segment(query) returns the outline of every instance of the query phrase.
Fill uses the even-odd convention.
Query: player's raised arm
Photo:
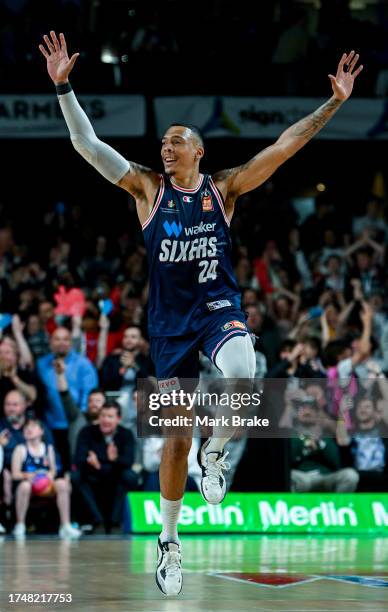
[[[344,53],[339,63],[336,75],[329,75],[333,91],[332,97],[315,111],[311,114],[292,125],[284,131],[275,143],[262,151],[248,162],[238,167],[216,173],[213,178],[223,193],[224,197],[228,195],[236,197],[258,187],[274,173],[277,168],[300,149],[320,131],[352,93],[354,81],[362,69],[362,65],[356,68],[359,56],[352,50],[348,55]]]
[[[73,91],[68,79],[70,73],[80,53],[74,53],[69,59],[65,38],[62,33],[57,37],[54,31],[50,31],[50,36],[44,35],[45,45],[40,44],[39,49],[46,59],[48,74],[55,84],[60,106],[69,130],[72,143],[75,149],[108,180],[130,192],[138,201],[151,202],[159,183],[159,176],[150,169],[128,161],[110,146],[98,139],[92,126],[86,114],[81,107]]]

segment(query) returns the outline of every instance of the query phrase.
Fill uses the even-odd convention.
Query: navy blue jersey
[[[186,189],[175,186],[167,175],[161,175],[160,186],[152,212],[143,226],[144,237],[149,263],[149,296],[148,315],[150,336],[179,336],[198,331],[204,316],[213,310],[230,307],[241,308],[241,296],[233,272],[231,261],[231,243],[229,225],[225,212],[222,196],[209,175],[200,175],[197,187],[193,189]]]

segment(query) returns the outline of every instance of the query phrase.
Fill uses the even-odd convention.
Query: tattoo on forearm
[[[296,136],[302,137],[308,140],[312,138],[316,134],[317,134],[328,121],[339,107],[341,105],[341,101],[337,100],[329,100],[319,108],[315,112],[299,121],[293,126],[292,131],[293,135]]]

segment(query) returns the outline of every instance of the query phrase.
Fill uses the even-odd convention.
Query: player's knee
[[[256,357],[252,342],[248,333],[243,336],[235,336],[229,339],[221,348],[216,358],[216,364],[226,378],[243,379],[250,379],[254,378],[256,367]]]
[[[165,442],[164,452],[170,459],[174,461],[178,461],[183,458],[186,459],[190,451],[192,443],[192,439],[190,438],[180,437],[182,438],[167,438]]]

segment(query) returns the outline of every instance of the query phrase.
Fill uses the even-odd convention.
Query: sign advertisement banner
[[[218,506],[207,504],[199,493],[185,493],[180,519],[179,528],[181,533],[253,532],[264,533],[322,533],[359,534],[363,533],[388,535],[388,494],[330,494],[311,493],[307,494],[282,493],[277,494],[249,493],[229,493],[223,503]],[[161,517],[159,507],[159,493],[128,493],[132,529],[133,533],[159,533],[161,529]]]
[[[276,97],[272,98],[207,96],[184,96],[182,97],[159,97],[154,100],[154,106],[158,135],[162,136],[165,130],[171,123],[182,122],[195,124],[202,130],[206,138],[229,137],[275,139],[292,124],[316,110],[326,100],[314,98]],[[344,104],[316,138],[337,140],[346,139],[364,140],[373,138],[388,139],[388,102],[382,99],[366,99],[354,98]]]
[[[59,138],[68,137],[69,133],[60,108],[56,95],[23,95],[0,95],[0,138]],[[140,137],[146,134],[146,106],[144,97],[140,95],[82,95],[77,96],[99,137]]]

